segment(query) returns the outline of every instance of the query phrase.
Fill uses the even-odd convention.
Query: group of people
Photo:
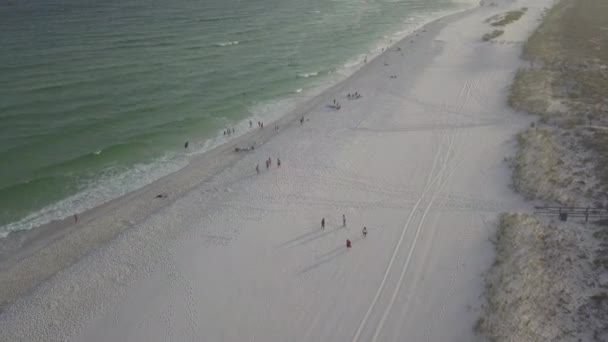
[[[272,165],[272,159],[269,157],[265,162],[267,171]],[[277,158],[276,164],[277,162],[277,168],[280,168],[281,166],[281,162],[280,158]],[[257,164],[255,169],[257,174],[260,174],[260,171],[259,164]]]
[[[358,99],[362,97],[362,95],[357,92],[353,93],[354,94],[349,93],[347,94],[347,98],[350,99]]]
[[[367,227],[364,226],[362,230],[362,237],[365,238],[366,238],[368,231],[367,232]],[[342,216],[342,227],[346,227],[346,217],[344,213]],[[324,216],[321,221],[321,229],[324,230],[326,222]],[[349,238],[346,241],[346,246],[347,248],[351,248],[352,244]]]
[[[255,150],[255,146],[253,145],[249,146],[251,147],[235,147],[235,152],[246,152],[253,151]]]
[[[228,136],[235,133],[236,132],[235,128],[229,128],[225,129],[223,133],[225,137],[227,134]]]
[[[335,100],[337,99],[333,99],[333,105],[331,107],[337,110],[341,109],[341,104],[337,101]]]
[[[264,126],[264,125],[263,121],[258,121],[257,123],[259,128],[263,128]],[[251,120],[249,120],[249,125],[251,129],[253,126],[253,121]]]

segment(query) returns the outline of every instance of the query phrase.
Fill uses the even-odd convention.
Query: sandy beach
[[[520,62],[521,45],[536,26],[544,8],[553,1],[497,1],[432,22],[391,47],[352,76],[283,117],[191,160],[187,167],[156,182],[81,215],[76,226],[67,220],[22,236],[23,249],[0,262],[0,341],[176,341],[470,341],[475,338],[473,328],[482,304],[483,274],[494,260],[491,238],[500,211],[528,211],[530,206],[510,189],[510,171],[504,159],[514,154],[514,135],[529,124],[531,119],[508,108],[505,96]],[[484,20],[524,6],[528,8],[524,17],[506,27],[503,36],[484,43],[480,37],[493,30]],[[234,147],[256,145],[255,151],[235,153]],[[335,99],[342,105],[339,111],[329,107]],[[347,93],[361,93],[359,99],[347,99]],[[268,170],[263,163],[269,156],[274,161]],[[360,234],[364,225],[369,230],[366,238]],[[344,246],[347,239],[353,241],[350,250]],[[324,230],[319,225],[323,217],[327,223]]]

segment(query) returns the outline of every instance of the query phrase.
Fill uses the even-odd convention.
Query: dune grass
[[[518,71],[511,88],[509,102],[514,108],[541,116],[541,122],[558,128],[552,131],[558,140],[567,135],[583,137],[577,143],[577,149],[596,154],[594,162],[584,166],[594,169],[596,177],[600,180],[597,195],[604,194],[602,198],[593,199],[608,204],[606,193],[608,189],[608,160],[602,157],[608,155],[608,142],[605,132],[596,128],[608,127],[608,102],[605,97],[608,92],[608,41],[605,37],[608,26],[608,3],[594,0],[563,0],[547,12],[545,19],[524,47],[524,58],[530,61],[530,65]],[[567,109],[560,111],[552,109],[551,103],[559,103]]]
[[[502,30],[495,30],[490,33],[487,33],[482,36],[482,41],[488,41],[492,39],[496,38],[502,35],[505,32]]]
[[[527,9],[526,7],[516,10],[510,11],[502,15],[496,15],[488,18],[485,22],[493,26],[505,26],[518,20],[526,13]]]

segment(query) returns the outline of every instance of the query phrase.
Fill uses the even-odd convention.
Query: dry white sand
[[[513,153],[513,135],[528,123],[524,116],[513,113],[506,105],[506,93],[519,62],[520,45],[534,29],[543,6],[551,2],[529,0],[482,7],[431,23],[372,61],[360,71],[299,110],[308,119],[301,127],[297,119],[252,153],[229,160],[230,167],[213,171],[203,182],[174,192],[168,203],[142,218],[135,208],[145,207],[151,193],[169,191],[178,179],[193,179],[197,168],[190,167],[137,194],[95,214],[132,226],[120,235],[60,272],[6,309],[0,316],[0,341],[471,341],[483,290],[483,273],[494,259],[490,241],[497,212],[526,209],[526,205],[509,188],[510,171],[503,159]],[[524,6],[530,8],[524,17],[506,28],[510,40],[504,44],[481,43],[481,36],[492,29],[484,20],[493,15]],[[281,157],[282,167],[265,170],[264,159]],[[338,112],[325,107],[335,98],[343,104]],[[364,97],[349,101],[344,95],[357,91]],[[138,219],[120,221],[126,211]],[[368,226],[369,236],[361,238],[361,227]],[[353,248],[345,249],[345,239],[353,240]],[[343,212],[347,218],[347,227],[340,227]],[[325,230],[319,230],[322,217],[328,222]],[[263,173],[256,175],[254,168],[258,162]]]

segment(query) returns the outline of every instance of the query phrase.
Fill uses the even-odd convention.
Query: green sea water
[[[184,166],[190,154],[201,152],[220,142],[223,128],[243,125],[247,119],[272,119],[284,114],[291,105],[316,89],[338,81],[359,67],[364,56],[371,56],[389,43],[431,19],[473,6],[474,1],[428,0],[147,0],[10,0],[0,3],[0,238],[11,231],[23,230],[88,209],[140,187]],[[189,150],[182,148],[185,141],[190,141]]]

